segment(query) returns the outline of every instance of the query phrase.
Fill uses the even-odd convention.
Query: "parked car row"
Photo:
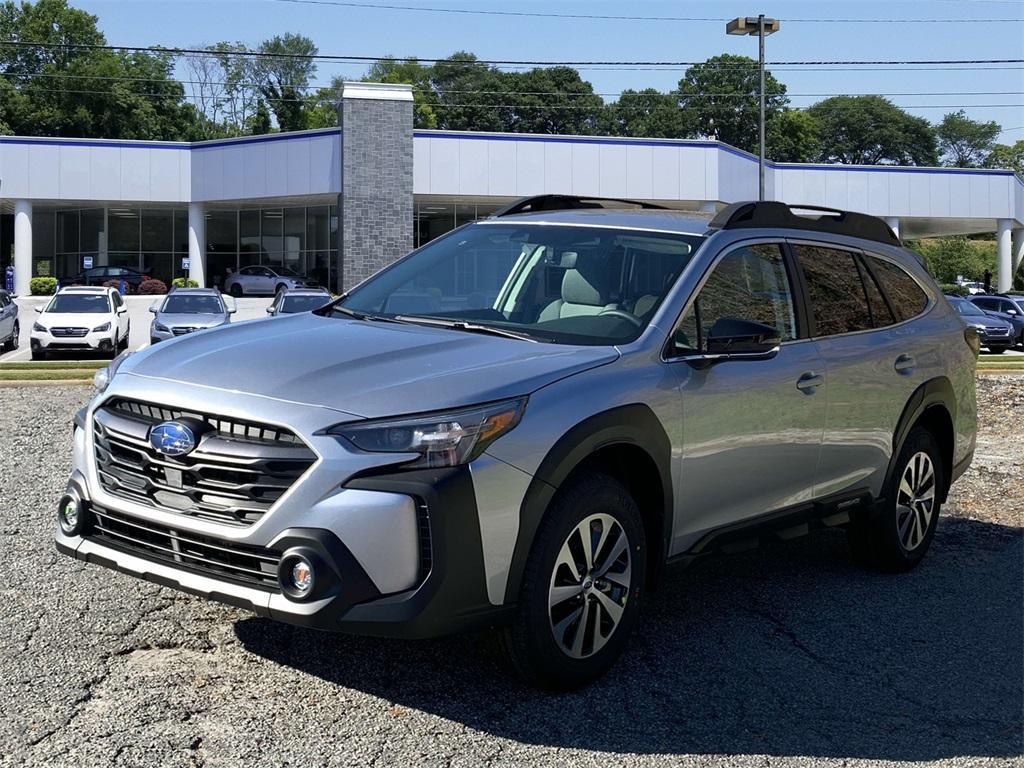
[[[967,325],[976,329],[982,345],[991,353],[1000,354],[1016,346],[1024,346],[1024,296],[1000,295],[974,295],[965,298],[951,295],[947,297]]]

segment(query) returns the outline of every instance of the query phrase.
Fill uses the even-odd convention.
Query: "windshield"
[[[985,313],[982,310],[972,303],[964,300],[953,301],[953,303],[958,312],[963,315],[975,316],[979,315],[984,317]]]
[[[212,295],[171,294],[165,300],[160,310],[162,313],[175,314],[223,314],[225,310],[219,297]]]
[[[629,342],[638,337],[704,237],[700,236],[607,228],[537,224],[480,224],[457,230],[426,245],[364,283],[339,304],[349,310],[371,315],[406,318],[422,316],[515,331],[541,341],[572,344],[605,345]]]
[[[104,294],[86,294],[66,293],[55,296],[45,311],[49,313],[74,314],[102,314],[111,312],[108,296]]]
[[[330,295],[325,294],[316,296],[286,296],[283,300],[279,311],[282,313],[298,313],[310,311],[320,308],[331,301]]]

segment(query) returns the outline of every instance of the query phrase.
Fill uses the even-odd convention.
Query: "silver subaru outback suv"
[[[57,547],[64,554],[294,624],[353,633],[418,638],[483,628],[498,629],[517,672],[536,685],[568,689],[596,678],[623,652],[645,597],[667,568],[824,527],[844,526],[855,559],[892,572],[916,566],[932,541],[949,485],[968,468],[975,446],[974,372],[978,343],[921,265],[881,220],[855,213],[791,208],[776,202],[732,204],[713,219],[626,202],[542,195],[431,241],[317,312],[256,321],[177,338],[119,360],[97,377],[98,396],[75,417],[73,473],[58,508]]]

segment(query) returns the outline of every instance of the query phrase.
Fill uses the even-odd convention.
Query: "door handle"
[[[824,376],[811,372],[805,372],[798,380],[796,384],[797,388],[806,394],[813,394],[818,386],[821,386],[824,382]]]
[[[912,373],[916,363],[915,359],[910,354],[901,354],[896,359],[894,363],[894,370],[899,373],[906,375]]]

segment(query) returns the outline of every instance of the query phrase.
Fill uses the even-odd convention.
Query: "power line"
[[[428,7],[409,5],[357,2],[345,0],[274,0],[285,3],[381,10],[393,10],[417,12],[508,17],[554,18],[584,20],[645,21],[668,22],[705,22],[724,23],[728,18],[718,17],[644,16],[571,13],[559,13]],[[1021,23],[1021,19],[964,18],[960,19],[944,18],[893,19],[889,18],[845,18],[835,19],[813,18],[787,18],[785,23],[899,24],[915,24],[926,23],[949,24],[974,23]]]
[[[21,41],[5,41],[0,44],[21,47],[122,51],[141,52],[159,54],[266,58],[280,60],[298,59],[303,60],[361,62],[373,63],[390,59],[386,56],[324,54],[285,54],[248,50],[223,52],[202,48],[171,48],[155,46],[119,46],[100,44],[68,43],[45,43]],[[486,65],[573,66],[646,66],[675,67],[705,65],[709,62],[693,61],[578,61],[477,59],[470,61],[422,57],[407,57],[423,62],[473,66]],[[815,60],[766,62],[767,66],[810,66],[833,65],[857,66],[880,65],[959,65],[1024,64],[1024,58],[1000,59],[871,60]],[[750,64],[738,65],[727,65],[719,68],[750,69]]]

